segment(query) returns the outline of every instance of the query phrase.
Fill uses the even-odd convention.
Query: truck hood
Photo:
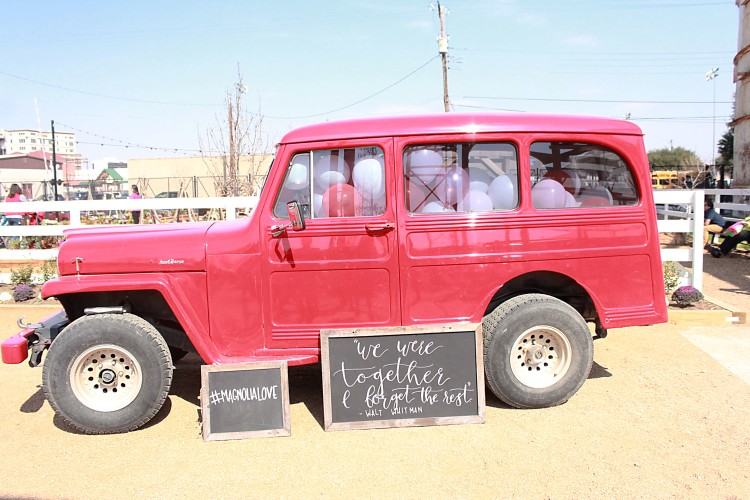
[[[70,275],[113,274],[163,272],[205,271],[205,235],[213,222],[154,225],[105,226],[71,229],[64,231],[66,239],[61,246],[58,257],[58,267],[61,276]]]

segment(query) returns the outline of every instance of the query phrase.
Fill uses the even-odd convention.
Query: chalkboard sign
[[[260,362],[224,365],[201,366],[201,401],[203,428],[203,437],[205,441],[281,436],[290,436],[290,415],[287,366],[285,362]]]
[[[483,423],[485,407],[481,324],[452,324],[443,325],[347,330],[329,330],[321,332],[322,370],[323,376],[325,430],[337,430],[471,423]]]

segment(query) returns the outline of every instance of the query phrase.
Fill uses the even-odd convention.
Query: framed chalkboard
[[[201,366],[201,400],[203,435],[205,441],[284,436],[290,436],[290,410],[288,384],[288,372],[286,362],[258,362],[226,365]]]
[[[424,326],[345,330],[327,330],[321,332],[322,370],[324,395],[324,417],[326,430],[339,430],[474,423],[484,423],[485,404],[481,324],[450,324]]]

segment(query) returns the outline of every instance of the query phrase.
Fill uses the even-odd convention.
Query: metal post
[[[52,120],[51,123],[52,145],[52,161],[53,183],[53,194],[54,196],[53,201],[57,201],[58,197],[57,174],[56,150],[54,120]]]

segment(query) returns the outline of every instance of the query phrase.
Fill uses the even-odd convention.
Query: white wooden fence
[[[92,227],[82,221],[82,214],[100,214],[124,218],[133,210],[157,210],[161,212],[172,211],[176,209],[191,209],[195,212],[199,209],[219,209],[214,212],[227,220],[234,220],[240,211],[248,213],[257,205],[258,196],[248,197],[182,198],[102,200],[89,200],[46,202],[0,203],[0,213],[11,212],[37,213],[62,212],[69,218],[69,223],[15,226],[0,226],[0,237],[19,236],[62,236],[65,229],[80,227]],[[45,260],[56,257],[58,249],[0,249],[0,261]]]
[[[70,224],[27,226],[0,226],[0,236],[61,236],[65,229],[73,227],[86,227],[81,218],[81,213],[126,213],[135,209],[164,211],[178,209],[217,209],[228,220],[235,219],[238,211],[243,210],[248,213],[257,205],[258,197],[229,197],[225,198],[179,198],[126,200],[109,200],[9,203],[0,203],[0,213],[21,211],[29,213],[40,212],[64,212],[69,214]],[[659,233],[684,233],[692,235],[692,246],[688,248],[661,248],[662,261],[692,262],[691,285],[702,290],[704,198],[707,194],[715,196],[715,209],[731,210],[735,218],[742,218],[750,214],[750,205],[744,201],[750,199],[750,189],[712,190],[654,190],[654,198],[657,208]],[[19,250],[0,249],[0,261],[46,260],[57,256],[57,249],[29,249]],[[720,196],[732,195],[734,202],[721,202]]]

